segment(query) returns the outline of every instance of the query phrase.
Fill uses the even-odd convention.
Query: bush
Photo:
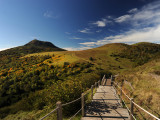
[[[95,60],[91,57],[88,59],[91,61]]]
[[[66,66],[70,64],[69,62],[64,62],[64,66]]]

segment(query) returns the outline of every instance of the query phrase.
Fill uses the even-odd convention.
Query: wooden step
[[[81,120],[129,120],[129,114],[127,110],[121,106],[120,100],[117,94],[116,93],[115,88],[114,90],[113,86],[101,86],[96,90],[98,91],[94,94],[93,99],[91,103],[86,105],[85,110],[85,117],[82,117]],[[111,85],[111,80],[109,79],[110,80],[106,79],[109,81],[105,84],[110,85]]]

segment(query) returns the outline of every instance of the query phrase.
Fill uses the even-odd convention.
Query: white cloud
[[[136,8],[132,8],[134,9],[129,10],[128,13],[134,13],[138,11],[138,9]]]
[[[103,21],[98,21],[94,24],[97,24],[98,27],[105,27],[106,25],[107,24]]]
[[[150,25],[151,24],[155,24],[160,23],[160,1],[156,1],[146,5],[140,9],[139,10],[136,8],[132,9],[128,11],[130,14],[123,15],[119,17],[114,19],[116,21],[114,22],[121,23],[128,22],[132,25],[135,26],[139,26],[141,27],[145,25],[146,26]]]
[[[79,43],[79,44],[87,46],[92,46],[93,44],[93,46],[97,43],[95,42],[85,42],[83,43]]]
[[[125,15],[121,16],[115,19],[115,22],[121,23],[126,21],[131,18],[131,15]]]
[[[62,48],[69,51],[77,51],[77,48],[69,47],[65,48]]]
[[[98,21],[92,24],[95,24],[99,27],[105,27],[106,25],[105,21]]]
[[[73,37],[69,39],[74,39],[78,40],[79,39],[84,39],[82,38],[77,37]]]
[[[0,48],[0,51],[6,50],[11,48]]]
[[[91,33],[90,29],[86,28],[82,30],[79,30],[79,32],[84,33]]]
[[[70,47],[66,48],[62,48],[69,51],[77,51],[82,50],[91,49],[91,47],[87,47],[89,46],[85,47],[87,46],[81,46],[78,48]]]
[[[160,25],[156,27],[143,28],[145,29],[139,30],[131,30],[122,34],[118,35],[105,37],[104,39],[96,41],[97,42],[90,42],[80,43],[81,45],[90,46],[90,45],[93,46],[102,45],[110,43],[130,43],[145,42],[149,42],[160,43]]]
[[[50,11],[47,11],[42,15],[47,18],[51,18],[56,19],[60,17],[60,15],[56,15],[52,13],[54,12]]]
[[[134,9],[130,10],[130,13],[121,16],[116,18],[112,18],[108,20],[112,20],[113,24],[115,22],[119,24],[126,23],[126,27],[127,26],[131,28],[127,31],[123,31],[120,33],[116,35],[107,36],[103,38],[96,41],[95,40],[90,42],[78,43],[81,45],[88,47],[94,47],[102,45],[109,43],[127,43],[131,44],[132,43],[143,42],[147,42],[160,43],[160,1],[156,1],[148,4],[144,6],[140,9]]]
[[[104,27],[109,23],[111,23],[111,21],[104,18],[103,19],[92,23],[93,24],[99,27]],[[111,19],[111,16],[108,16],[108,19]]]

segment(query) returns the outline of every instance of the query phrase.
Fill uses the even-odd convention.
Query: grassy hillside
[[[127,93],[129,96],[134,98],[134,101],[147,110],[158,117],[160,117],[160,105],[159,101],[160,97],[160,59],[155,59],[143,65],[130,70],[125,71],[118,76],[117,79],[118,82],[123,82],[121,81],[125,80],[124,85],[124,89]],[[138,110],[142,113],[140,115],[136,109],[135,110],[139,119],[145,119],[143,118],[149,119],[153,119],[148,115],[143,112],[144,111]]]
[[[99,80],[102,75],[102,71],[92,71],[92,64],[87,62],[77,63],[73,63],[71,64],[66,62],[63,66],[52,65],[47,61],[53,58],[50,56],[33,56],[31,57],[27,57],[15,60],[16,61],[9,63],[11,64],[6,64],[5,69],[1,67],[0,74],[0,102],[0,117],[3,118],[10,114],[14,114],[20,111],[30,111],[35,110],[52,109],[54,108],[57,101],[60,100],[64,103],[75,99],[80,96],[82,91],[86,90],[92,84],[97,80]],[[39,114],[44,115],[42,110]]]
[[[129,60],[130,59],[122,58],[118,56],[116,57],[111,55],[114,54],[121,53],[126,47],[128,45],[124,44],[117,43],[115,44],[109,44],[96,48],[87,50],[79,51],[72,51],[54,52],[47,52],[39,53],[29,54],[24,57],[36,56],[53,55],[54,53],[54,58],[53,56],[51,60],[50,58],[50,63],[47,64],[59,65],[63,65],[66,62],[72,63],[77,62],[88,62],[93,64],[94,65],[93,68],[96,69],[108,70],[113,72],[118,73],[121,71],[122,71],[127,68],[132,68],[133,64],[134,63]],[[57,58],[58,57],[60,58]]]
[[[1,77],[0,84],[1,84],[0,91],[0,111],[1,113],[0,117],[4,119],[9,119],[10,116],[17,118],[17,113],[20,118],[28,118],[33,117],[33,119],[38,118],[46,113],[55,107],[56,101],[60,100],[64,103],[70,101],[79,97],[81,93],[90,87],[93,83],[101,78],[104,73],[109,75],[112,72],[118,73],[116,72],[122,71],[126,68],[131,67],[131,63],[129,60],[121,58],[116,58],[111,56],[112,53],[117,52],[124,49],[126,45],[120,44],[112,44],[93,49],[82,51],[72,51],[50,52],[45,52],[29,54],[22,57],[12,57],[11,60],[5,63],[4,62],[0,64],[0,79]],[[124,64],[129,62],[129,65]],[[32,114],[36,112],[36,115]],[[65,113],[69,115],[71,113]],[[73,109],[78,109],[77,107]],[[114,50],[112,49],[114,46]],[[76,106],[80,104],[74,105]],[[70,108],[65,109],[71,109]]]
[[[141,83],[146,84],[149,79],[151,79],[148,75],[152,70],[153,74],[160,74],[159,67],[156,68],[159,60],[155,61],[155,67],[151,70],[150,66],[145,68],[144,65],[149,66],[149,63],[143,64],[153,60],[159,56],[159,45],[155,44],[147,43],[141,43],[133,45],[122,44],[120,43],[113,44],[109,44],[96,48],[87,50],[79,51],[62,51],[49,51],[54,49],[55,46],[47,42],[33,41],[22,47],[25,48],[28,46],[31,48],[34,46],[36,49],[32,49],[36,51],[32,51],[26,52],[24,48],[20,52],[20,47],[14,48],[15,52],[9,54],[5,54],[1,57],[0,68],[0,114],[0,119],[12,119],[10,118],[18,119],[38,119],[47,113],[55,107],[56,101],[60,100],[63,103],[73,100],[79,97],[82,92],[90,88],[91,84],[100,79],[104,74],[108,75],[115,74],[120,74],[119,81],[120,81],[124,78],[129,79],[128,82],[130,82],[137,91],[133,94],[136,96],[141,89],[145,89],[146,86]],[[79,103],[77,103],[73,106],[69,106],[65,109],[67,112],[63,114],[67,117],[72,114],[70,110],[75,111],[79,108]],[[144,77],[142,83],[140,81],[136,82],[133,78],[142,72]],[[155,85],[153,81],[153,87],[150,88],[154,91]],[[37,49],[44,47],[39,52]],[[132,90],[127,85],[126,89]],[[138,82],[141,84],[137,87]],[[147,97],[144,99],[151,99]],[[154,106],[160,104],[156,103]],[[14,55],[18,53],[18,56]],[[144,70],[143,72],[140,70]],[[143,66],[140,65],[144,64]],[[144,78],[148,77],[147,79]]]
[[[60,51],[61,52],[47,52],[37,53],[29,54],[23,57],[39,56],[46,56],[47,55],[52,56],[52,58],[47,60],[47,61],[44,62],[47,63],[49,65],[56,65],[63,66],[65,62],[72,63],[76,62],[81,61],[81,58],[77,57],[74,52],[68,51],[62,51],[64,52]]]
[[[134,61],[134,66],[136,66],[143,65],[143,64],[148,62],[149,61],[154,59],[158,57],[159,59],[160,55],[160,45],[158,44],[143,42],[141,43],[134,44],[129,46],[130,45],[126,46],[126,48],[120,53],[116,53],[115,55],[115,52],[112,56],[124,58],[130,59],[133,63]]]
[[[42,41],[38,40],[34,39],[36,40],[33,40],[26,44],[22,46],[17,47],[8,49],[3,51],[0,51],[0,57],[4,57],[8,56],[12,57],[10,56],[22,56],[27,54],[40,52],[55,51],[66,51],[63,49],[59,48],[51,43],[49,42]]]

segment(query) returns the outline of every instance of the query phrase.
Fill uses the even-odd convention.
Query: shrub
[[[88,59],[91,61],[95,60],[91,57]]]
[[[69,62],[64,62],[64,66],[66,66],[70,64]]]

